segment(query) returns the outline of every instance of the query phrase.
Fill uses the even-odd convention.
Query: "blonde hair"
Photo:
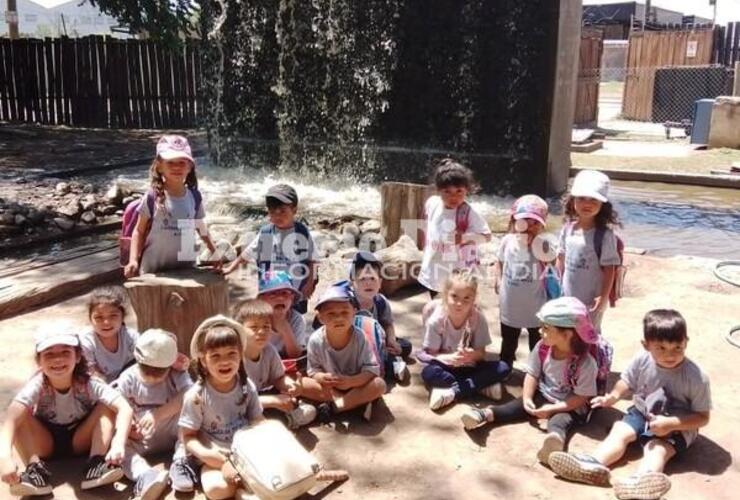
[[[456,284],[465,286],[466,288],[470,288],[475,292],[476,300],[478,295],[478,286],[479,282],[477,276],[473,271],[466,269],[455,269],[449,276],[444,283],[441,294],[443,299],[442,304],[445,309],[447,308],[447,301],[446,299],[452,287]]]
[[[238,304],[234,310],[234,319],[243,325],[248,319],[256,317],[272,317],[273,309],[271,305],[265,301],[260,299],[250,299]]]

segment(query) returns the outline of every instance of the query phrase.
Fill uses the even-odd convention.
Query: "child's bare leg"
[[[72,442],[73,450],[75,454],[81,454],[89,450],[89,456],[101,455],[105,455],[109,448],[113,436],[115,417],[115,412],[99,402],[94,409],[76,430]]]
[[[676,455],[676,450],[671,444],[664,440],[660,439],[653,439],[648,442],[644,448],[644,455],[638,467],[638,473],[657,472],[663,472],[664,467],[670,459]]]
[[[619,460],[624,454],[628,445],[636,440],[636,434],[633,428],[620,421],[615,423],[606,439],[600,443],[596,449],[591,455],[602,464],[608,466]]]
[[[334,399],[335,406],[338,412],[344,412],[358,407],[381,397],[386,392],[386,383],[379,377],[375,377],[363,386],[354,388],[346,392],[342,393],[336,392]]]
[[[304,377],[302,380],[301,396],[310,400],[324,402],[333,400],[333,395],[330,388],[322,386],[319,382],[312,378]]]
[[[204,493],[209,500],[218,500],[232,498],[236,491],[236,485],[226,481],[220,469],[215,469],[205,465],[202,467],[201,478],[201,482]]]
[[[14,445],[20,457],[25,464],[50,456],[53,452],[54,446],[53,437],[43,424],[29,412],[25,416],[22,420],[18,428],[14,437]]]

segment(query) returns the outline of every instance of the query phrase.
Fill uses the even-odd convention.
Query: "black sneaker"
[[[124,474],[122,468],[118,465],[109,464],[102,455],[95,455],[89,459],[83,479],[81,483],[81,489],[85,490],[94,488],[112,483],[121,479]]]
[[[51,475],[43,462],[39,461],[30,463],[27,467],[25,471],[20,474],[20,482],[10,486],[10,493],[15,496],[30,496],[47,495],[52,493],[52,487],[50,483]]]
[[[160,498],[167,487],[168,482],[167,478],[168,472],[165,470],[160,471],[150,468],[139,476],[134,487],[134,495],[136,499],[145,500],[156,500]]]
[[[180,458],[174,460],[170,466],[169,473],[172,489],[177,492],[181,492],[185,493],[194,491],[195,487],[199,482],[199,473],[200,467],[195,457],[189,456]]]
[[[317,411],[317,421],[321,424],[325,425],[330,423],[334,415],[334,411],[331,404],[327,402],[323,402],[316,407]]]

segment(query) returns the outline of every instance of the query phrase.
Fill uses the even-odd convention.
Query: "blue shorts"
[[[633,406],[628,409],[627,414],[621,420],[635,431],[639,444],[644,447],[650,441],[654,439],[660,439],[670,444],[675,450],[677,455],[687,449],[687,443],[681,432],[676,431],[664,437],[657,437],[651,432],[646,430],[647,418]]]

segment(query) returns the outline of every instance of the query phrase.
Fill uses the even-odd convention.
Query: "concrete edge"
[[[613,180],[653,182],[658,182],[672,184],[679,184],[736,189],[740,189],[740,175],[717,175],[664,172],[647,171],[639,170],[620,170],[580,167],[570,167],[570,174],[571,177],[583,170],[598,170],[606,174]]]

